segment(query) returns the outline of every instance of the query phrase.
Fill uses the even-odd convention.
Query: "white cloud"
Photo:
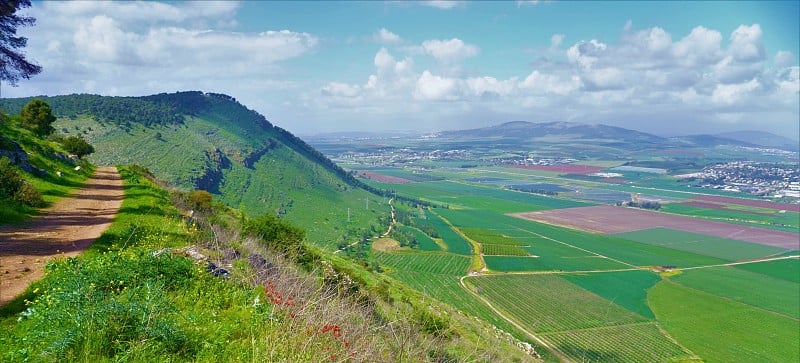
[[[721,45],[722,36],[717,30],[710,30],[701,26],[693,28],[690,34],[673,44],[672,49],[672,54],[682,64],[688,66],[703,66],[715,63],[721,56]]]
[[[458,99],[458,84],[456,79],[437,76],[430,73],[429,71],[425,70],[417,81],[414,97],[420,100],[432,101],[447,100],[454,100]]]
[[[716,103],[731,105],[740,100],[751,92],[759,88],[761,85],[755,78],[747,82],[738,84],[718,84],[714,90],[711,99]]]
[[[322,88],[321,92],[325,95],[337,97],[352,98],[357,97],[361,92],[361,88],[356,85],[352,85],[344,83],[336,82],[332,82]]]
[[[547,94],[566,95],[580,88],[581,84],[580,79],[576,76],[568,77],[566,80],[552,74],[545,74],[541,73],[537,70],[533,70],[520,84],[520,87],[524,89],[531,90],[538,94]]]
[[[454,38],[449,40],[427,40],[422,43],[422,47],[425,53],[433,57],[438,61],[445,62],[454,62],[466,58],[476,56],[480,49],[474,45],[466,43],[457,38]]]
[[[593,39],[588,42],[582,41],[575,44],[567,50],[567,57],[570,62],[579,64],[582,67],[588,69],[595,63],[606,49],[608,46]]]
[[[751,26],[742,25],[732,32],[730,39],[731,43],[729,47],[729,52],[736,60],[743,61],[760,61],[764,59],[766,54],[762,40],[762,32],[758,23]]]
[[[537,5],[542,1],[538,0],[517,0],[516,2],[518,7],[527,6],[532,6]]]
[[[253,77],[258,76],[261,85],[274,84],[282,75],[278,72],[281,62],[314,52],[318,44],[318,38],[314,35],[286,30],[271,30],[247,33],[212,29],[226,28],[219,23],[225,19],[235,22],[235,14],[238,4],[234,2],[192,2],[172,4],[152,2],[49,2],[37,3],[30,9],[31,15],[40,20],[35,27],[23,29],[29,40],[27,51],[30,58],[40,62],[45,71],[36,78],[41,81],[29,85],[33,90],[27,91],[51,94],[86,92],[122,95],[136,95],[188,89],[216,90],[220,88],[231,89],[242,84],[254,84]]]
[[[380,28],[373,36],[373,40],[377,42],[384,43],[398,43],[402,41],[402,38],[396,34],[390,31],[385,28]]]
[[[420,3],[425,6],[432,7],[445,10],[454,8],[460,5],[463,1],[447,0],[427,0]]]
[[[473,95],[481,97],[503,96],[507,96],[511,94],[515,91],[516,84],[518,83],[517,78],[513,78],[506,80],[499,80],[493,77],[483,76],[485,77],[475,77],[466,79],[466,84],[469,90]]]

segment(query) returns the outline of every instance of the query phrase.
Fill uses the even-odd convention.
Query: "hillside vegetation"
[[[48,265],[46,277],[30,287],[25,295],[0,311],[2,361],[76,361],[99,360],[132,361],[494,361],[503,360],[524,361],[533,359],[514,346],[516,341],[441,304],[425,299],[389,278],[369,275],[355,264],[301,246],[302,231],[276,219],[249,219],[203,196],[202,192],[165,191],[157,186],[152,175],[140,166],[122,167],[126,196],[121,211],[111,228],[81,257],[58,260]],[[191,208],[196,211],[190,218],[186,211]]]
[[[184,190],[200,189],[209,191],[225,203],[250,215],[272,214],[284,216],[307,230],[309,241],[330,250],[343,243],[349,243],[364,230],[379,229],[378,218],[390,212],[385,199],[359,188],[362,184],[306,143],[285,130],[272,124],[261,115],[238,103],[234,98],[220,94],[196,92],[182,92],[142,97],[110,97],[91,95],[40,97],[50,104],[58,119],[55,123],[56,133],[66,137],[78,135],[85,139],[97,149],[88,159],[99,165],[138,164],[150,169],[156,177]],[[11,113],[17,113],[30,99],[3,99],[3,107]]]

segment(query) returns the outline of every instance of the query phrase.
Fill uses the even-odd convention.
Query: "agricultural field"
[[[416,238],[419,245],[419,249],[425,251],[441,251],[441,247],[429,236],[416,228],[406,226],[402,226],[401,229],[402,230],[409,233]]]
[[[655,228],[617,234],[613,236],[643,243],[709,256],[731,261],[736,261],[771,256],[787,251],[787,249],[706,235],[664,228]]]
[[[697,290],[666,281],[662,281],[649,291],[648,302],[662,327],[679,342],[708,362],[796,362],[800,357],[800,331],[797,320]]]
[[[433,203],[426,211],[427,219],[442,236],[438,253],[432,243],[393,261],[381,255],[390,275],[433,298],[446,302],[534,344],[533,334],[550,348],[539,345],[536,350],[552,352],[552,360],[616,362],[733,361],[800,361],[800,251],[800,205],[769,202],[749,194],[693,187],[694,182],[651,172],[690,173],[732,158],[746,158],[746,152],[733,147],[619,150],[609,144],[600,145],[558,144],[533,144],[521,151],[502,144],[480,140],[446,145],[437,144],[435,148],[466,150],[473,160],[429,160],[393,164],[391,168],[373,167],[369,171],[415,181],[407,184],[391,184],[368,180],[369,185]],[[579,160],[562,165],[517,167],[497,160],[518,158]],[[657,211],[612,206],[633,199],[658,201],[662,208]],[[432,260],[430,254],[459,256],[464,271],[453,268],[450,259]],[[424,264],[451,264],[445,271],[436,271]],[[419,257],[426,262],[418,266],[404,260]],[[601,171],[616,172],[619,176],[591,175]],[[461,276],[470,292],[459,284]]]
[[[599,233],[619,233],[659,227],[663,227],[701,234],[722,237],[727,237],[739,240],[790,249],[799,249],[800,245],[797,235],[792,233],[730,224],[687,217],[654,212],[639,209],[609,206],[598,206],[594,207],[573,208],[517,214],[521,218]]]
[[[372,256],[383,266],[387,266],[395,270],[402,271],[421,272],[433,274],[460,276],[466,274],[469,264],[469,258],[448,253],[425,253],[393,252],[389,253],[374,251]]]
[[[693,357],[685,349],[673,342],[659,330],[656,323],[557,276],[551,275],[519,275],[505,276],[479,277],[468,279],[469,284],[474,284],[476,291],[500,310],[517,318],[517,322],[550,344],[561,354],[573,361],[622,361],[639,362],[668,361],[676,359],[687,359]],[[524,294],[514,293],[523,290]]]
[[[428,215],[428,221],[437,231],[440,237],[447,246],[447,251],[450,252],[463,255],[468,255],[472,254],[472,249],[469,242],[456,232],[443,220],[438,216],[429,213],[425,213]]]

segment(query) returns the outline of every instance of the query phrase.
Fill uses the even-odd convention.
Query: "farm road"
[[[92,244],[110,225],[121,207],[124,193],[122,180],[115,167],[99,167],[91,178],[71,196],[63,198],[49,208],[42,210],[42,214],[21,226],[8,226],[0,227],[0,306],[4,305],[25,291],[30,283],[41,278],[44,274],[44,267],[48,260],[58,257],[70,257],[78,255]]]

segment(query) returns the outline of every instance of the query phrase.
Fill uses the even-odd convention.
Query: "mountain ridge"
[[[199,188],[216,194],[222,201],[251,215],[272,214],[282,215],[307,230],[311,240],[332,250],[337,244],[355,233],[350,229],[369,228],[378,223],[378,217],[389,212],[389,207],[381,204],[382,197],[372,194],[355,178],[301,139],[268,121],[264,116],[244,106],[231,96],[197,91],[188,91],[139,97],[115,97],[79,94],[47,97],[38,97],[49,103],[58,119],[54,125],[60,134],[67,136],[79,135],[97,148],[89,160],[104,165],[138,164],[149,169],[159,178],[174,186],[188,190]],[[15,113],[33,97],[1,100],[4,108]],[[368,198],[374,199],[373,209],[357,208]]]

